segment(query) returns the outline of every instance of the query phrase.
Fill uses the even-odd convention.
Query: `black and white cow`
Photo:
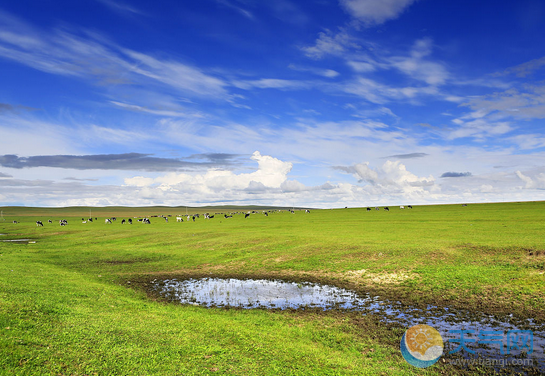
[[[48,220],[48,223],[52,224],[52,220]]]
[[[37,228],[38,227],[43,227],[43,223],[40,221],[36,221]]]
[[[245,218],[247,218],[251,215],[248,213],[247,213],[245,214]]]
[[[105,220],[105,224],[112,224],[112,220],[108,218],[106,219]]]
[[[371,208],[369,207],[368,206],[366,210],[368,211],[371,211]]]
[[[387,207],[384,208],[385,211],[389,211],[389,208]]]
[[[128,220],[128,223],[132,225],[132,220],[130,217]]]
[[[126,220],[124,218],[121,222],[121,224],[125,224]]]

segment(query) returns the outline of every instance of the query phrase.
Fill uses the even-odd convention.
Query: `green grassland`
[[[0,223],[0,239],[32,238],[36,244],[0,243],[0,375],[109,375],[187,375],[200,374],[275,375],[365,374],[434,375],[464,372],[439,363],[423,371],[406,364],[399,351],[399,341],[406,328],[380,325],[378,316],[334,312],[280,311],[204,308],[165,302],[147,291],[147,283],[154,278],[211,276],[275,278],[329,283],[413,305],[434,304],[501,314],[505,312],[545,322],[545,202],[420,206],[410,209],[391,208],[390,212],[360,209],[345,209],[286,212],[226,218],[217,214],[215,219],[176,223],[175,214],[243,211],[239,208],[117,208],[0,208],[6,220]],[[152,224],[121,225],[120,218],[173,214],[168,224],[163,219],[151,217]],[[89,210],[100,220],[83,225],[80,219],[89,217]],[[119,221],[107,226],[103,218],[117,216]],[[61,228],[57,220],[67,218],[69,225]],[[36,220],[44,221],[44,227],[36,227]]]

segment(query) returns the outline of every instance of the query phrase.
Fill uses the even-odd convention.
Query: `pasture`
[[[220,277],[265,278],[324,283],[368,293],[407,305],[463,308],[497,315],[510,314],[523,318],[533,318],[537,324],[545,323],[545,202],[418,206],[412,209],[393,207],[389,210],[348,209],[270,212],[268,217],[260,213],[263,208],[187,208],[189,214],[209,212],[215,218],[186,221],[186,208],[30,208],[4,207],[0,231],[0,240],[31,239],[36,243],[0,242],[0,374],[13,375],[103,375],[108,374],[171,375],[216,374],[245,375],[313,374],[432,375],[462,373],[488,373],[490,369],[458,369],[439,363],[427,369],[417,369],[402,360],[398,343],[406,327],[382,324],[376,315],[314,310],[255,310],[210,308],[170,303],[150,291],[149,282],[159,278]],[[136,216],[171,215],[167,224],[163,218],[151,217],[149,226],[136,221]],[[257,211],[246,219],[242,213],[227,219],[218,213],[242,212]],[[98,221],[82,223],[82,218],[88,219],[90,209]],[[121,219],[133,218],[133,225],[121,224]],[[59,219],[67,219],[68,226],[59,227]],[[183,215],[184,223],[176,223],[176,214]],[[118,217],[112,224],[105,224],[105,218]],[[37,220],[44,222],[44,227],[36,227]]]

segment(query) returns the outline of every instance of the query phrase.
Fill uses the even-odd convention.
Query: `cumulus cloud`
[[[257,162],[258,166],[256,171],[249,173],[243,173],[237,174],[231,171],[212,169],[203,174],[196,174],[194,175],[182,173],[181,174],[173,173],[155,178],[150,178],[139,176],[125,179],[125,184],[135,186],[156,186],[160,189],[165,190],[179,190],[184,191],[188,190],[196,192],[210,192],[226,190],[264,190],[267,188],[275,188],[279,189],[287,179],[287,175],[291,170],[293,166],[291,162],[285,162],[271,156],[263,155],[257,151],[251,156],[251,160]]]
[[[516,170],[518,171],[515,171],[516,176],[522,180],[525,184],[525,188],[528,189],[545,189],[545,173],[540,173],[535,175],[534,178],[531,177],[522,173],[523,172]]]
[[[345,10],[356,19],[360,20],[369,25],[381,24],[389,20],[397,18],[406,8],[417,0],[340,0],[340,3]]]
[[[435,179],[430,175],[429,177],[425,178],[418,177],[407,170],[405,165],[398,161],[393,162],[388,160],[381,166],[374,169],[370,168],[368,162],[346,167],[341,166],[335,167],[338,170],[350,173],[361,182],[365,182],[375,186],[388,187],[422,187],[435,185],[434,184]]]

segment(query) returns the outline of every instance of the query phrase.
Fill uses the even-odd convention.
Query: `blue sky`
[[[269,2],[253,0],[147,1],[89,0],[52,2],[21,0],[0,5],[0,205],[197,205],[227,203],[329,207],[535,200],[545,200],[545,76],[545,2],[536,0],[507,1],[355,0],[280,0]]]

